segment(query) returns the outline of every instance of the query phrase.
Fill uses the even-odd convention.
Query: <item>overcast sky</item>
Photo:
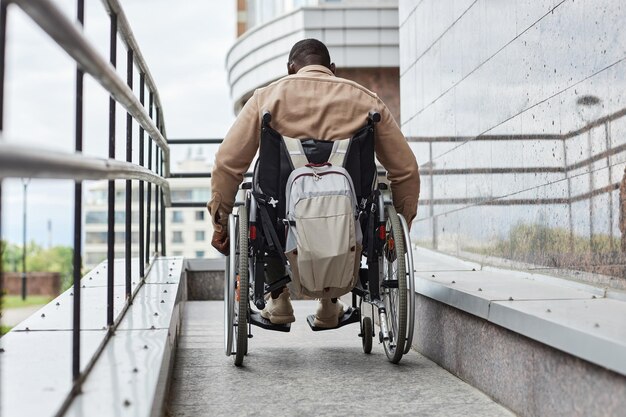
[[[235,3],[200,0],[187,0],[175,3],[164,0],[120,0],[158,89],[164,109],[168,138],[223,137],[234,118],[224,63],[226,53],[235,39]],[[9,10],[5,95],[4,136],[7,141],[31,145],[43,150],[49,149],[72,151],[74,140],[74,62],[14,5]],[[47,222],[52,222],[52,243],[70,245],[72,240],[73,183],[66,181],[32,180],[28,187],[28,239],[43,244],[48,244]],[[106,158],[108,130],[108,96],[98,84],[86,76],[85,89],[85,153]],[[3,185],[2,237],[16,243],[22,241],[22,184],[20,180],[6,180]],[[100,1],[86,0],[85,35],[107,60],[109,18]],[[117,106],[117,158],[124,159],[125,113]],[[58,0],[54,3],[74,21],[76,11],[75,0]],[[122,78],[126,77],[126,52],[121,41],[118,41],[118,72]],[[134,91],[138,91],[138,78],[136,74]],[[175,154],[182,155],[187,151],[179,148]]]

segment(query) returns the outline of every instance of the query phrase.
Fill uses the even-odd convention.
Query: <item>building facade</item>
[[[365,0],[289,0],[277,1],[251,0],[239,0],[237,4],[238,10],[238,33],[239,37],[228,53],[226,63],[235,112],[237,113],[256,89],[264,86],[286,75],[288,54],[294,43],[305,38],[317,38],[328,46],[331,57],[337,68],[337,75],[357,82],[377,93],[385,102],[398,122],[400,117],[399,90],[398,13],[396,0],[369,1]]]
[[[212,258],[222,256],[210,245],[213,229],[208,212],[204,207],[193,208],[167,208],[165,222],[167,256],[183,256],[187,258]],[[89,270],[107,258],[107,181],[94,182],[88,190],[84,207],[84,229],[83,263]],[[205,179],[169,179],[172,202],[207,202],[210,198],[210,182]],[[125,240],[125,181],[116,181],[115,221],[115,258],[124,258]],[[131,235],[132,257],[138,257],[139,241],[139,199],[137,182],[133,182],[132,197],[132,223]],[[177,172],[210,172],[211,166],[203,159],[187,159],[178,165]],[[151,240],[152,247],[154,247],[154,223],[155,217],[153,200],[152,205],[151,220],[153,224]]]

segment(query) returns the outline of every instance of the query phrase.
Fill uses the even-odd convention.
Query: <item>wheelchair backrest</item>
[[[254,190],[267,196],[268,202],[272,197],[277,203],[269,207],[270,216],[279,220],[285,218],[285,189],[288,177],[294,168],[280,133],[273,129],[268,122],[264,122],[261,131],[259,156],[254,171]],[[358,202],[369,197],[372,193],[377,171],[374,156],[374,137],[375,137],[373,124],[368,123],[352,136],[344,161],[343,165],[350,175],[354,185]],[[309,138],[302,141],[303,148],[309,162],[319,164],[327,161],[333,145],[332,141]]]

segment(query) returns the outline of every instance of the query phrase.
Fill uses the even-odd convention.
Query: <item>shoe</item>
[[[266,303],[266,307],[260,312],[261,316],[268,320],[273,324],[286,324],[294,322],[295,318],[293,309],[290,298],[290,294],[288,288],[285,288],[281,294],[275,299],[270,296]]]
[[[331,299],[320,299],[313,323],[315,327],[326,328],[334,328],[338,326],[339,320],[344,314],[347,308],[342,302],[336,299],[334,303]]]

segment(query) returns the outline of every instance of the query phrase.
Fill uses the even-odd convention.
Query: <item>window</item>
[[[181,190],[172,190],[171,193],[171,199],[174,201],[191,201],[192,199],[192,190],[190,189],[183,189]]]
[[[174,231],[172,235],[172,242],[175,243],[183,243],[183,238],[182,231]]]
[[[86,213],[86,223],[89,224],[106,224],[107,222],[107,212],[105,211],[90,211]]]
[[[106,244],[107,242],[107,232],[86,232],[85,237],[85,243],[90,244]],[[91,262],[89,263],[93,263],[95,262]]]
[[[205,214],[204,210],[200,210],[202,211],[196,211],[195,214],[195,218],[197,221],[201,221],[205,219]]]
[[[172,223],[183,223],[183,212],[181,211],[176,210],[172,212]]]
[[[182,256],[182,251],[173,251],[172,254],[174,256]]]
[[[196,258],[203,258],[205,253],[204,251],[196,251],[195,254]]]
[[[195,234],[195,241],[200,242],[205,241],[205,232],[203,231],[196,231]]]

